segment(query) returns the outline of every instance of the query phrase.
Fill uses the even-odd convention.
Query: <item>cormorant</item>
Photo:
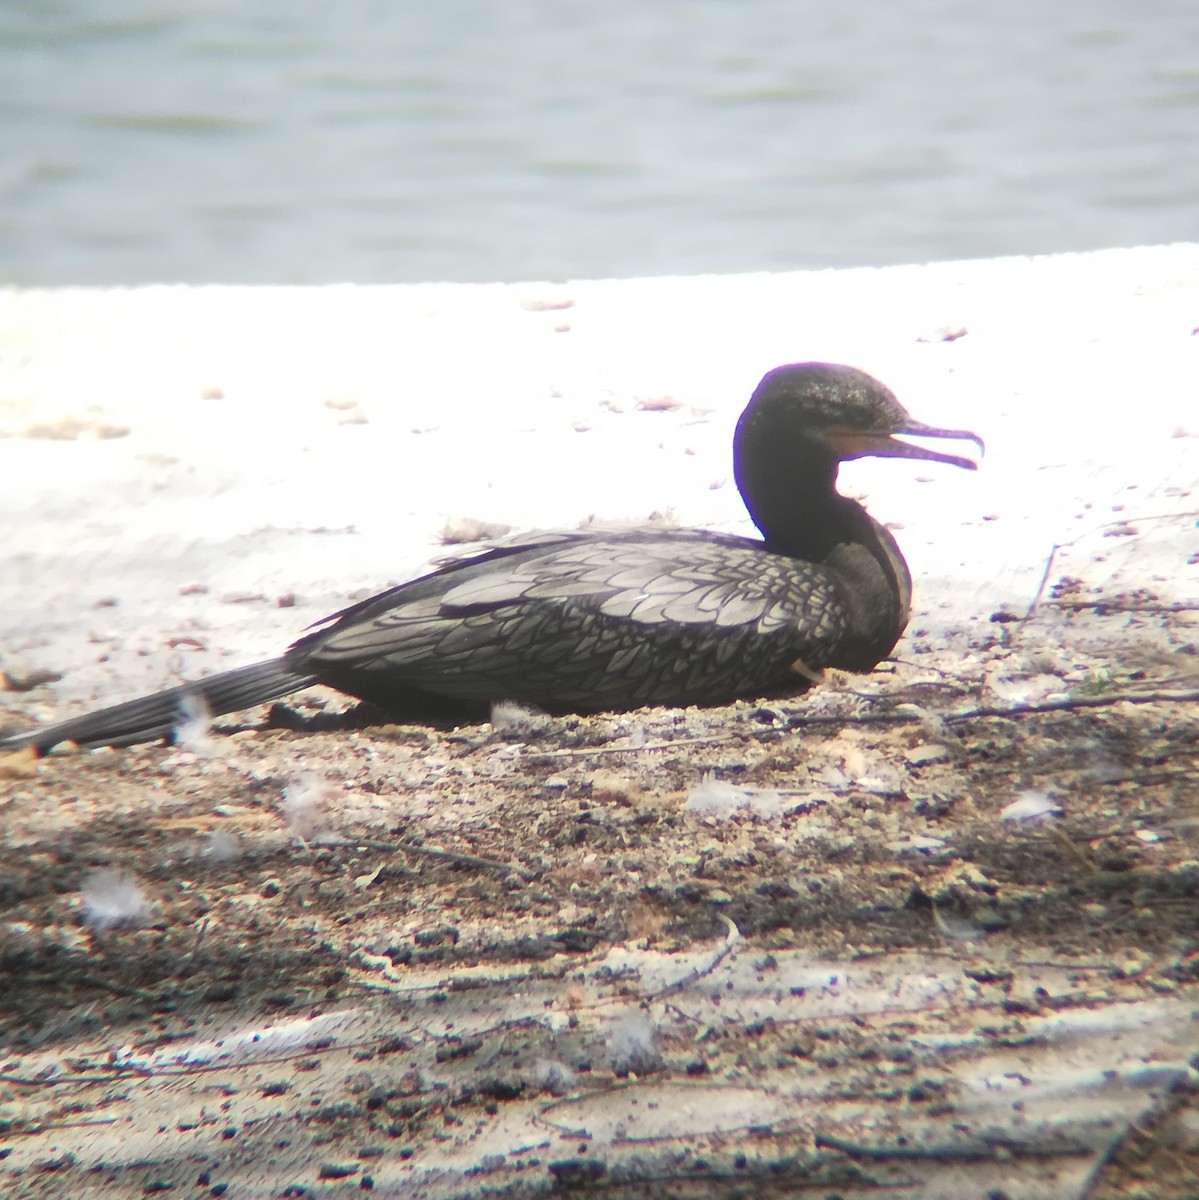
[[[983,441],[971,432],[933,428],[912,419],[887,388],[861,370],[829,363],[778,366],[763,377],[735,428],[735,480],[762,540],[689,529],[638,528],[619,532],[540,532],[497,545],[335,613],[277,657],[49,726],[0,739],[0,750],[32,746],[40,753],[68,739],[82,746],[131,744],[171,734],[185,698],[198,695],[213,715],[237,711],[319,683],[410,717],[507,700],[530,702],[552,711],[625,710],[645,705],[714,705],[745,697],[801,692],[825,666],[865,673],[891,652],[908,621],[911,579],[892,534],[834,486],[840,461],[870,455],[922,458],[973,469],[974,461],[897,440],[898,435]]]

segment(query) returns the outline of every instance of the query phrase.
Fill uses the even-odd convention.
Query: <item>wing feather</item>
[[[824,567],[767,553],[759,542],[680,531],[655,530],[631,533],[557,535],[457,562],[343,614],[334,625],[299,642],[293,650],[310,669],[391,673],[414,686],[444,695],[473,699],[515,698],[584,708],[705,698],[715,691],[734,695],[791,679],[790,665],[797,657],[818,668],[833,656],[846,609],[833,576]]]

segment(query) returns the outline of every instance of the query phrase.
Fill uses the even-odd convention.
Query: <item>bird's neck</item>
[[[911,584],[908,569],[893,537],[857,503],[836,491],[837,461],[823,456],[810,456],[800,462],[786,454],[763,456],[748,471],[740,456],[737,461],[737,481],[747,507],[770,552],[825,565],[844,582],[843,592],[851,612],[846,654],[862,663],[850,669],[867,669],[889,653],[908,622]]]
[[[826,455],[795,456],[779,446],[772,453],[756,455],[736,454],[735,461],[736,481],[748,511],[770,551],[811,562],[823,562],[835,546],[867,536],[873,523],[860,504],[840,495],[836,489],[838,463]]]

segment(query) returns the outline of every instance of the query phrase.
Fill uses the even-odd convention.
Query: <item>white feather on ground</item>
[[[778,815],[784,807],[783,800],[777,791],[769,789],[744,788],[715,778],[712,771],[705,773],[700,783],[691,789],[684,806],[685,810],[694,814],[727,818],[740,809],[748,809],[760,816],[771,817]]]
[[[1014,823],[1038,823],[1050,818],[1062,816],[1062,808],[1046,791],[1030,790],[1025,792],[1001,810],[1000,817],[1004,821]]]
[[[634,1009],[621,1018],[613,1025],[609,1034],[608,1044],[610,1064],[615,1075],[622,1077],[631,1074],[643,1075],[660,1067],[663,1059],[656,1043],[656,1029],[651,1019],[642,1011]]]
[[[150,913],[150,902],[133,876],[109,869],[95,872],[84,880],[81,891],[85,922],[94,929],[102,930],[120,927],[137,927],[145,923]]]
[[[314,774],[304,773],[284,787],[279,806],[289,833],[302,841],[309,842],[329,832],[329,814],[326,784]]]
[[[502,700],[492,703],[490,711],[490,722],[495,732],[503,734],[515,733],[520,734],[531,732],[546,726],[551,721],[547,714],[533,707],[509,700]]]
[[[180,700],[174,728],[174,743],[180,750],[203,756],[212,750],[211,728],[212,716],[210,708],[203,695],[198,692],[188,692]]]

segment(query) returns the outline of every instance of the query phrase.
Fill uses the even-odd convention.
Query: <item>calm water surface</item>
[[[303,0],[12,0],[0,9],[0,281],[16,284],[476,280],[745,271],[1078,249],[1199,238],[1199,4],[1194,0],[1004,0],[862,0],[844,6],[817,0],[440,0],[436,3]]]

